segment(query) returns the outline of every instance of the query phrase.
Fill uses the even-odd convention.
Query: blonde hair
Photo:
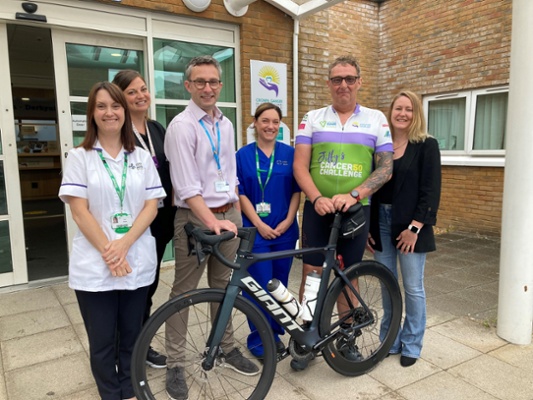
[[[408,138],[409,142],[415,143],[418,142],[423,142],[429,136],[427,132],[423,111],[422,103],[420,99],[413,91],[404,90],[395,95],[390,104],[387,115],[388,120],[391,133],[394,138],[394,128],[391,119],[393,108],[396,101],[401,97],[406,97],[411,101],[412,107],[412,119],[410,127],[409,125]]]

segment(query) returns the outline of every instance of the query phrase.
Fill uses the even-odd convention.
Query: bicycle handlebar
[[[240,269],[240,265],[227,259],[220,251],[219,247],[222,242],[235,238],[235,234],[230,231],[224,231],[217,235],[214,232],[197,227],[190,222],[185,225],[185,230],[188,236],[193,237],[196,241],[195,251],[200,264],[204,260],[207,254],[211,253],[221,262],[228,267],[234,269]],[[238,232],[237,237],[241,238],[241,250],[251,252],[255,235],[257,229],[253,227],[248,227],[244,228],[238,228]],[[348,215],[362,206],[357,203],[344,212],[339,211],[335,212],[335,219],[332,228],[336,232],[329,237],[335,244],[338,237],[338,232],[341,226],[340,222],[341,215],[347,214]]]
[[[197,245],[195,249],[199,262],[202,262],[205,258],[206,253],[213,253],[214,256],[225,265],[233,269],[238,269],[241,267],[237,264],[226,259],[220,251],[219,247],[222,242],[234,239],[235,235],[232,231],[225,231],[217,235],[213,232],[195,226],[191,223],[187,223],[185,226],[185,230],[188,236],[192,236],[196,241]],[[243,228],[239,228],[239,237]]]

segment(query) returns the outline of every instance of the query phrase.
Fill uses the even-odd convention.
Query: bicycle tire
[[[138,400],[169,399],[166,390],[166,369],[152,369],[146,363],[147,350],[151,347],[165,355],[166,342],[165,333],[166,321],[171,317],[180,318],[179,312],[187,309],[189,314],[185,344],[182,348],[186,358],[183,362],[190,399],[244,399],[255,400],[264,399],[270,388],[275,375],[276,363],[275,343],[271,329],[263,315],[255,305],[241,296],[237,297],[231,314],[235,346],[240,349],[244,357],[248,358],[259,367],[260,371],[256,376],[247,376],[239,374],[218,359],[211,371],[203,370],[202,362],[205,358],[207,341],[211,332],[212,324],[210,314],[213,306],[218,307],[224,298],[225,291],[218,289],[204,289],[186,293],[167,302],[154,313],[144,326],[136,342],[132,357],[132,383]],[[247,350],[246,340],[250,329],[247,321],[248,317],[255,326],[260,336],[264,350],[264,357],[261,365]]]
[[[346,269],[345,273],[347,277],[357,288],[359,294],[370,310],[371,314],[365,313],[362,307],[354,304],[350,305],[349,310],[350,318],[346,321],[349,326],[347,330],[351,335],[342,335],[327,345],[322,352],[325,359],[329,366],[340,374],[348,376],[356,376],[364,374],[372,369],[386,357],[398,333],[402,315],[402,299],[399,285],[393,274],[384,266],[376,261],[365,260]],[[349,287],[337,276],[330,286],[320,319],[321,337],[337,330],[340,318],[337,308],[337,300],[345,297],[346,289],[350,291]],[[369,324],[361,329],[349,329],[360,323]],[[386,315],[384,309],[384,301],[389,305],[390,313]],[[388,315],[390,315],[390,322],[388,328],[384,327],[383,319],[389,320]]]

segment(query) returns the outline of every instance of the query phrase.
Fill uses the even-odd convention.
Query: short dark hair
[[[346,55],[345,56],[341,56],[335,59],[333,63],[329,66],[328,75],[329,78],[332,70],[335,66],[340,65],[350,65],[354,67],[355,67],[358,76],[362,75],[361,74],[360,66],[356,58],[352,56]]]
[[[121,89],[116,85],[107,81],[105,81],[96,83],[91,89],[88,98],[86,118],[87,129],[83,142],[78,146],[90,151],[96,142],[98,137],[98,128],[94,119],[94,115],[96,106],[96,95],[101,90],[106,90],[114,101],[120,104],[124,109],[124,114],[125,118],[124,123],[121,129],[121,141],[126,151],[131,152],[135,151],[135,140],[133,131],[131,118],[129,113],[126,99]]]
[[[220,78],[222,75],[222,69],[219,62],[212,56],[208,55],[198,56],[191,59],[187,65],[185,72],[185,79],[189,81],[192,73],[192,68],[196,66],[203,65],[211,65],[215,66],[218,71]]]

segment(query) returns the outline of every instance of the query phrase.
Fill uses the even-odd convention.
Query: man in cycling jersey
[[[362,202],[367,220],[370,218],[369,197],[392,177],[393,149],[391,136],[386,117],[381,111],[364,107],[357,102],[357,94],[362,85],[361,71],[357,60],[350,56],[343,56],[336,59],[330,66],[327,84],[332,98],[332,105],[308,112],[301,121],[295,142],[294,175],[300,187],[307,197],[304,206],[302,233],[302,244],[303,248],[326,246],[334,213],[338,210],[345,211],[358,202]],[[368,223],[364,231],[353,239],[342,239],[338,242],[337,253],[342,255],[346,266],[362,260],[368,234]],[[314,270],[320,273],[325,258],[322,254],[303,255],[303,270],[300,291],[300,299],[302,298],[307,274]],[[307,367],[308,361],[291,360],[291,367],[296,370],[302,370]],[[356,347],[352,345],[343,355],[347,357],[359,357]]]

